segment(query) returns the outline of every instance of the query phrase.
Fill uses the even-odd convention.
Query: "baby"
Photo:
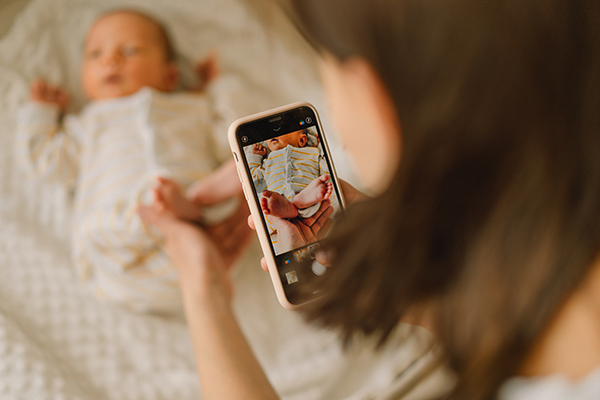
[[[168,313],[181,311],[181,299],[176,272],[163,251],[161,235],[143,222],[136,213],[139,203],[152,201],[157,195],[182,217],[198,220],[201,213],[200,207],[185,197],[181,188],[206,177],[220,165],[230,158],[226,138],[212,131],[216,117],[205,95],[175,92],[178,82],[178,70],[172,45],[164,28],[154,19],[136,11],[115,11],[99,17],[86,37],[81,78],[84,91],[90,101],[79,115],[66,115],[59,125],[60,117],[68,105],[68,93],[39,80],[32,85],[30,102],[20,110],[17,144],[22,165],[36,175],[75,186],[72,256],[80,277],[88,282],[98,296],[140,311]],[[210,61],[202,66],[207,79],[214,77],[216,71],[214,61]]]
[[[266,180],[268,190],[262,191],[261,208],[265,214],[287,219],[296,217],[299,215],[304,218],[312,216],[318,209],[320,202],[330,197],[333,187],[328,174],[321,174],[321,166],[319,153],[311,154],[295,150],[306,146],[308,141],[307,131],[303,129],[268,140],[267,145],[270,151],[269,155],[266,148],[260,144],[255,144],[252,153],[265,158],[259,167],[253,166],[253,176],[258,176],[259,172]],[[279,163],[282,153],[278,150],[284,150],[289,146],[295,156],[300,156],[302,162],[291,164],[296,167],[291,175],[285,175],[288,181],[280,175],[289,166],[284,163]],[[314,176],[311,182],[306,185],[302,182]]]
[[[333,186],[331,182],[328,167],[317,146],[308,146],[309,138],[307,129],[302,129],[291,133],[267,140],[267,145],[270,152],[261,144],[255,144],[252,149],[252,154],[247,154],[248,162],[257,191],[262,192],[261,207],[270,225],[270,234],[275,233],[280,225],[278,219],[288,219],[298,217],[307,218],[315,214],[319,208],[322,201],[331,197],[333,192]],[[279,253],[292,249],[278,249]]]

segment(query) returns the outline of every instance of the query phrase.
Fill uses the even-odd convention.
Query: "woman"
[[[306,311],[310,320],[341,330],[348,339],[358,333],[377,336],[383,343],[406,313],[421,315],[445,347],[448,362],[458,379],[451,398],[475,400],[500,396],[505,399],[577,398],[575,393],[559,386],[549,394],[530,382],[502,384],[512,376],[543,376],[557,374],[578,384],[581,398],[600,398],[600,263],[597,256],[600,243],[600,61],[600,4],[595,0],[566,1],[558,0],[402,0],[302,0],[294,3],[302,28],[322,54],[322,76],[344,141],[376,198],[352,206],[345,221],[333,235],[329,245],[333,266],[329,275],[329,296]],[[277,397],[250,351],[231,312],[224,263],[206,233],[147,209],[144,216],[164,231],[181,274],[191,333],[194,341],[204,399],[268,399]],[[549,386],[558,378],[548,378]]]

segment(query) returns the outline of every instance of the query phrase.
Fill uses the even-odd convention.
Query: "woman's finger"
[[[265,257],[261,258],[260,262],[262,269],[266,272],[268,272],[269,271],[267,263],[265,258],[263,258]]]
[[[331,206],[330,206],[323,210],[323,211],[316,220],[311,226],[311,228],[315,233],[315,234],[319,232],[323,227],[327,221],[330,221],[330,217],[331,217],[334,211],[333,207]]]
[[[247,221],[248,225],[252,230],[256,230],[256,228],[252,215],[249,215]]]
[[[313,230],[302,221],[296,220],[292,220],[293,224],[298,228],[303,237],[306,244],[315,242],[317,240],[315,235],[314,234]]]
[[[206,228],[212,235],[217,237],[220,239],[227,237],[234,228],[241,226],[248,229],[244,222],[249,212],[247,205],[244,201],[240,201],[240,205],[233,214],[223,221],[214,225],[208,226]]]
[[[146,223],[153,225],[161,231],[163,235],[167,240],[173,236],[173,232],[179,231],[179,225],[190,225],[189,223],[174,217],[172,213],[165,212],[163,207],[156,204],[150,206],[142,205],[137,206],[137,212]]]
[[[328,267],[332,265],[334,260],[334,256],[332,252],[330,251],[325,251],[321,250],[316,252],[315,257],[316,259],[319,263]]]
[[[230,253],[239,254],[245,249],[246,245],[251,237],[252,232],[241,219],[237,224],[233,226],[227,234],[223,236],[222,247],[224,252]]]
[[[248,212],[247,206],[243,201],[236,212],[224,222],[217,225],[205,228],[207,232],[215,243],[226,262],[227,266],[231,265],[245,249],[251,236],[251,231],[244,221]]]
[[[355,188],[347,182],[341,179],[338,179],[342,191],[346,200],[350,204],[367,199],[370,197]]]
[[[327,218],[318,232],[316,232],[316,237],[317,235],[318,240],[322,240],[327,234],[331,228],[334,222],[330,219],[332,218]]]
[[[323,201],[322,201],[320,206],[316,213],[313,216],[305,218],[302,220],[305,225],[312,226],[330,206],[332,202],[328,199]]]

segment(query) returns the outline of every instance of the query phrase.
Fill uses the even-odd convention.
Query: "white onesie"
[[[23,167],[45,179],[54,179],[75,187],[75,210],[73,226],[72,257],[82,279],[90,284],[99,297],[125,305],[137,311],[165,313],[178,312],[182,306],[177,274],[162,249],[162,238],[158,232],[144,223],[136,212],[137,205],[150,202],[151,189],[158,175],[171,177],[185,188],[194,181],[204,178],[230,157],[225,135],[219,135],[213,129],[215,117],[204,95],[179,93],[165,94],[145,87],[132,96],[93,102],[87,105],[79,115],[67,115],[60,127],[58,109],[52,105],[30,102],[19,111],[18,158]]]

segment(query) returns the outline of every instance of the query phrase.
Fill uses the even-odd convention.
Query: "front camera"
[[[249,140],[250,139],[246,136],[242,136],[241,139],[243,143],[247,143]]]

